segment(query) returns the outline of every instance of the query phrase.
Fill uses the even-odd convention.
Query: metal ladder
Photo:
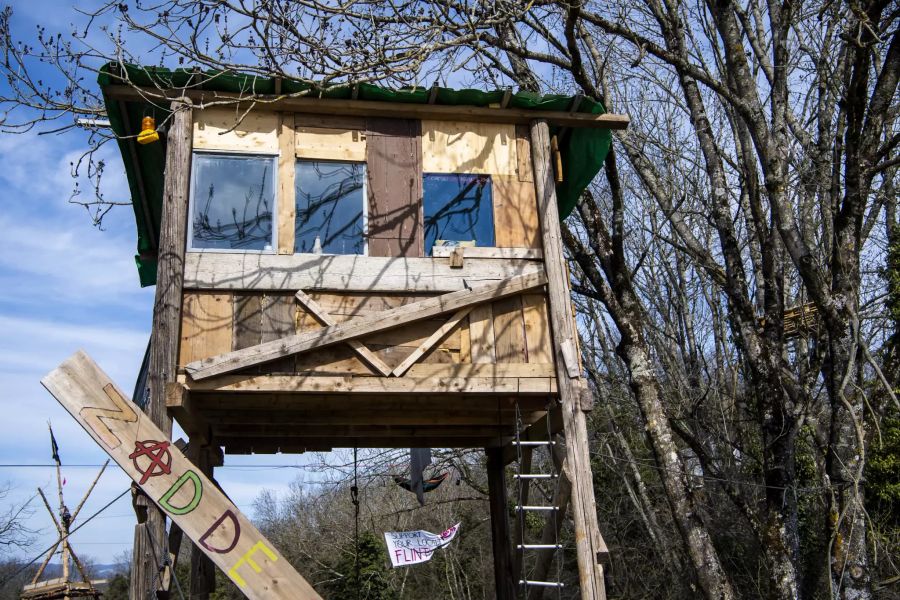
[[[551,490],[543,490],[544,496],[554,499],[558,497],[559,473],[552,454],[553,446],[557,443],[551,434],[549,412],[553,407],[552,400],[547,406],[547,439],[540,441],[521,440],[521,436],[525,429],[518,401],[515,406],[515,438],[513,442],[517,453],[516,471],[513,476],[516,483],[517,492],[515,509],[519,536],[515,541],[516,554],[519,570],[518,588],[522,598],[527,598],[530,588],[553,588],[557,590],[557,597],[560,598],[564,585],[561,580],[562,566],[562,545],[557,532],[553,544],[530,544],[526,542],[526,513],[535,512],[547,515],[547,519],[554,519],[559,506],[528,504],[528,487],[530,483],[545,483]],[[544,581],[528,579],[526,569],[526,552],[553,552],[556,565],[556,581]],[[523,449],[529,452],[546,447],[550,469],[549,473],[523,473]],[[533,461],[529,460],[529,472]]]

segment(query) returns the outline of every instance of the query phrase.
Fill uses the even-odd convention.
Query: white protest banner
[[[384,532],[389,554],[393,567],[404,566],[426,562],[431,559],[434,551],[447,545],[453,540],[460,527],[460,522],[439,534],[435,534],[422,530],[407,532]]]

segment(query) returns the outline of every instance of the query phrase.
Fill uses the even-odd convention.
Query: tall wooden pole
[[[551,155],[549,130],[546,120],[532,121],[530,129],[533,166],[543,244],[543,252],[547,277],[557,379],[566,443],[566,457],[572,484],[571,506],[574,522],[581,594],[582,600],[606,600],[602,566],[598,562],[598,557],[607,552],[599,532],[592,481],[586,421],[582,406],[582,396],[587,389],[580,372],[570,292],[561,239],[559,217]]]
[[[495,597],[499,600],[512,600],[516,598],[509,522],[507,508],[507,495],[504,474],[504,466],[501,448],[486,448],[489,496],[495,581]]]
[[[190,99],[172,101],[171,108],[173,113],[166,142],[165,174],[157,266],[157,277],[152,329],[148,384],[149,388],[148,403],[144,410],[167,437],[171,437],[172,421],[167,413],[165,398],[166,383],[176,381],[178,343],[180,332],[182,297],[192,143],[192,112]],[[160,566],[168,554],[165,531],[165,518],[162,512],[142,494],[137,494],[134,500],[139,522],[135,530],[130,599],[135,600],[155,600],[160,580]],[[140,522],[145,515],[147,520]]]

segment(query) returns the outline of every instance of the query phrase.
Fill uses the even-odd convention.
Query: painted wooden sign
[[[322,598],[309,584],[216,486],[189,461],[138,407],[128,400],[88,355],[79,351],[42,379],[42,384],[141,488],[251,600],[301,600]]]

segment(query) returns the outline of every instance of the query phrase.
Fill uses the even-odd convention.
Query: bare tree
[[[895,322],[878,316],[886,285],[877,273],[896,237],[898,79],[900,75],[900,12],[888,2],[679,2],[672,0],[598,2],[362,1],[253,2],[166,0],[151,6],[108,2],[85,16],[85,25],[65,37],[42,32],[27,44],[12,39],[10,9],[0,17],[7,80],[2,127],[8,131],[71,126],[71,116],[100,116],[103,104],[91,82],[103,63],[155,62],[198,69],[185,88],[201,85],[208,71],[250,74],[244,98],[262,105],[280,96],[255,94],[252,77],[284,77],[306,83],[304,90],[280,94],[313,94],[334,85],[376,82],[391,86],[440,82],[517,86],[534,91],[580,91],[633,118],[631,129],[616,137],[604,173],[564,231],[579,299],[584,354],[597,394],[611,406],[597,417],[597,453],[628,464],[618,478],[661,562],[674,566],[683,555],[691,566],[690,580],[709,598],[754,596],[749,580],[774,598],[872,598],[872,574],[883,573],[872,557],[887,554],[867,534],[865,473],[867,452],[896,396],[889,390],[891,345]],[[146,70],[151,86],[139,90],[150,102],[160,101],[167,81]],[[752,547],[765,581],[742,566],[743,549]],[[35,78],[40,61],[57,73],[53,81]],[[135,85],[120,68],[121,84]]]

